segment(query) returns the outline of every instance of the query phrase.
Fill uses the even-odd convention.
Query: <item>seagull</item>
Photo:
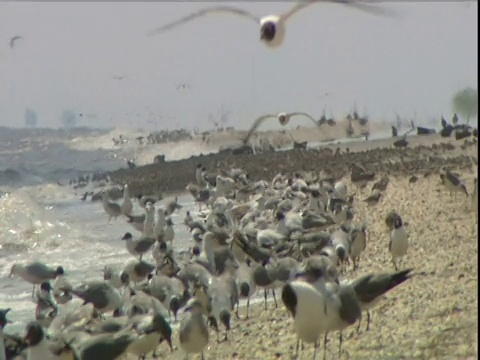
[[[15,45],[15,43],[18,39],[19,40],[23,39],[23,37],[19,35],[16,35],[11,38],[9,44],[10,42],[10,48],[13,49]]]
[[[37,295],[35,317],[36,319],[43,327],[48,328],[54,318],[58,313],[58,307],[55,303],[52,297],[52,288],[49,282],[43,282],[40,286],[40,290],[37,290]]]
[[[455,201],[457,192],[463,192],[468,198],[468,193],[465,184],[455,175],[449,171],[447,170],[444,174],[440,174],[440,179],[441,177],[442,182],[447,188],[449,190],[450,194],[454,193]]]
[[[32,297],[34,296],[35,292],[35,285],[38,285],[45,281],[54,280],[59,274],[63,274],[64,272],[63,268],[60,266],[56,268],[52,268],[39,261],[36,261],[25,264],[16,263],[12,265],[9,277],[16,275],[20,276],[24,280],[32,284],[33,284]]]
[[[360,277],[354,280],[350,280],[349,282],[354,289],[359,300],[362,310],[367,311],[367,324],[366,331],[369,331],[370,320],[371,316],[369,310],[373,308],[383,297],[386,293],[407,280],[413,275],[410,274],[413,269],[408,269],[392,273],[368,274]],[[361,318],[357,328],[357,334],[360,328]]]
[[[124,234],[121,240],[125,240],[127,249],[130,254],[136,257],[138,256],[141,261],[143,256],[143,255],[151,249],[156,242],[155,238],[144,237],[137,240],[133,240],[132,234],[128,232]]]
[[[59,359],[50,351],[49,344],[46,338],[46,335],[41,325],[38,321],[32,321],[27,324],[26,329],[26,334],[24,340],[28,344],[27,355],[27,359],[32,360],[48,359],[50,360]]]
[[[353,6],[360,10],[366,11],[375,14],[385,14],[385,11],[377,7],[350,0],[311,0],[307,1],[297,1],[295,5],[288,11],[279,15],[268,15],[261,17],[256,16],[245,10],[236,7],[228,6],[217,6],[205,8],[150,31],[147,35],[150,36],[167,31],[189,21],[211,13],[228,13],[244,17],[252,20],[260,26],[260,39],[268,48],[272,49],[280,47],[284,42],[286,31],[286,23],[294,14],[307,7],[316,3],[329,2]]]
[[[179,334],[180,346],[187,356],[190,354],[201,353],[202,360],[204,359],[203,352],[204,348],[207,346],[209,339],[209,335],[207,325],[203,317],[201,303],[195,299],[190,299],[185,308],[185,313],[180,325]]]
[[[111,77],[116,80],[121,80],[128,77],[129,76],[123,75],[115,75]]]
[[[297,112],[289,113],[283,112],[278,114],[269,114],[261,116],[254,121],[253,125],[252,125],[243,141],[244,144],[247,144],[248,141],[253,134],[258,128],[266,119],[273,118],[277,118],[281,126],[287,125],[291,117],[301,115],[307,117],[315,123],[315,125],[319,126],[319,123],[310,115],[304,112]]]
[[[130,198],[129,193],[128,185],[126,184],[124,185],[123,198],[123,202],[121,206],[121,210],[122,214],[131,215],[132,215],[133,205]]]
[[[409,243],[408,244],[408,239],[407,234],[403,226],[403,222],[400,216],[394,219],[394,228],[391,232],[390,240],[389,245],[389,250],[392,256],[392,263],[394,264],[395,270],[398,270],[398,265],[395,260],[404,256],[407,252]]]

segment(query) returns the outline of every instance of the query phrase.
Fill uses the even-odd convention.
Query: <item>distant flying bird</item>
[[[277,118],[281,126],[287,125],[291,117],[299,115],[306,116],[315,123],[315,125],[319,126],[319,123],[310,115],[304,112],[299,112],[287,113],[283,112],[278,114],[270,114],[264,115],[256,119],[251,127],[243,141],[245,145],[253,134],[264,121],[269,118]]]
[[[127,75],[115,75],[111,77],[116,80],[121,80],[128,77]]]
[[[299,11],[313,4],[323,2],[330,2],[353,6],[360,10],[366,11],[375,14],[386,14],[385,10],[378,8],[371,4],[368,5],[359,1],[351,0],[304,0],[302,1],[297,1],[291,10],[279,15],[268,15],[260,18],[245,10],[230,6],[218,6],[205,8],[151,31],[147,35],[152,35],[164,32],[184,23],[210,13],[229,13],[241,16],[254,21],[260,26],[260,39],[268,47],[273,49],[282,45],[284,41],[286,30],[286,23],[289,18]]]
[[[178,84],[176,87],[177,90],[183,90],[190,89],[190,85],[189,84],[181,83],[182,84]]]
[[[23,39],[23,37],[19,35],[16,35],[10,39],[10,48],[14,49],[15,43],[17,40]]]

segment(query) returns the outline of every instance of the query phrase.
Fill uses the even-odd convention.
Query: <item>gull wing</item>
[[[244,144],[247,144],[249,139],[258,128],[266,119],[271,118],[277,118],[278,115],[274,114],[267,114],[269,115],[264,115],[256,119],[249,130],[248,131],[243,141]]]
[[[10,48],[13,48],[15,44],[15,41],[22,39],[23,39],[23,37],[18,35],[15,35],[15,36],[11,38],[10,43]]]
[[[315,125],[319,126],[319,122],[312,117],[312,116],[307,113],[303,112],[292,112],[294,113],[290,113],[290,117],[296,116],[300,116],[299,115],[307,117],[314,122]]]
[[[299,0],[293,8],[289,11],[281,15],[282,20],[285,21],[293,15],[299,11],[313,4],[326,2],[342,4],[351,6],[359,10],[370,13],[376,15],[387,15],[392,16],[396,14],[392,10],[383,8],[373,5],[378,3],[382,1],[371,0],[367,1],[347,0]]]
[[[217,6],[215,7],[205,8],[174,21],[170,23],[155,29],[151,31],[147,34],[149,36],[160,33],[164,32],[184,23],[202,16],[211,13],[229,13],[245,17],[255,21],[255,22],[259,23],[260,19],[245,10],[240,9],[235,7],[227,6]]]

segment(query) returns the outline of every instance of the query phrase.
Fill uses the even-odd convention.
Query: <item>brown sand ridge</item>
[[[462,148],[465,142],[442,138],[437,135],[409,137],[409,146],[400,150],[393,147],[393,139],[371,140],[323,146],[317,149],[279,151],[254,155],[233,155],[229,153],[218,153],[195,156],[185,159],[141,166],[131,169],[121,169],[110,173],[113,182],[119,184],[128,183],[131,196],[164,192],[168,193],[184,191],[187,185],[194,180],[195,167],[200,163],[207,167],[210,172],[217,172],[234,168],[244,168],[254,180],[264,179],[269,180],[279,172],[290,174],[296,171],[325,171],[327,176],[334,176],[339,178],[350,172],[352,163],[362,165],[367,171],[382,172],[400,175],[434,172],[445,166],[456,168],[471,167],[471,161]],[[334,154],[337,148],[341,150],[339,154]]]
[[[478,354],[478,310],[477,306],[478,280],[478,240],[477,225],[471,199],[459,193],[456,202],[441,183],[438,174],[439,168],[446,166],[459,173],[471,194],[477,167],[472,165],[471,156],[477,158],[477,145],[465,146],[463,141],[444,140],[436,136],[410,138],[411,147],[400,151],[391,149],[392,139],[343,145],[339,148],[350,147],[351,152],[336,157],[326,150],[292,151],[255,156],[208,156],[112,173],[113,179],[119,182],[127,181],[135,191],[152,187],[156,180],[167,190],[181,190],[193,177],[194,167],[199,160],[210,168],[236,166],[245,168],[255,179],[269,178],[279,171],[312,170],[328,169],[335,173],[346,173],[349,163],[360,162],[369,170],[377,171],[377,176],[388,173],[391,180],[378,205],[368,206],[362,200],[370,193],[371,185],[359,190],[346,178],[349,190],[356,193],[354,205],[355,222],[367,220],[368,225],[367,248],[360,261],[360,268],[354,272],[349,268],[346,277],[352,278],[369,273],[393,271],[388,250],[388,235],[384,222],[386,214],[393,209],[400,213],[406,224],[410,245],[403,267],[413,267],[418,275],[389,293],[372,312],[371,331],[365,332],[365,317],[360,334],[354,334],[355,327],[345,330],[342,359],[476,359]],[[279,306],[276,310],[271,300],[267,311],[263,309],[263,304],[254,306],[249,320],[238,320],[232,317],[232,330],[228,341],[217,343],[215,334],[211,331],[209,347],[205,352],[205,359],[291,359],[296,340],[291,319],[283,307],[278,291]],[[338,359],[338,333],[331,333],[327,346],[327,359]],[[163,358],[184,360],[184,354],[180,349],[170,353],[164,344],[159,349]],[[311,359],[313,354],[312,345],[307,345],[301,355],[301,359]],[[409,174],[417,174],[418,180],[414,183],[409,182]],[[174,330],[174,345],[178,347],[178,332]],[[316,359],[322,359],[323,345]],[[189,356],[196,359],[200,356]]]

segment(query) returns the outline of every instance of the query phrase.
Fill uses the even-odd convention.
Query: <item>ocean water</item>
[[[9,168],[19,171],[22,176],[20,181],[0,187],[0,308],[12,307],[9,318],[14,322],[5,329],[9,332],[23,332],[25,323],[34,318],[35,304],[31,298],[32,286],[17,276],[9,278],[11,266],[16,262],[39,260],[53,266],[62,265],[73,284],[78,284],[84,280],[103,277],[102,270],[106,264],[121,265],[130,257],[121,238],[127,230],[135,236],[141,235],[121,218],[109,222],[100,202],[80,201],[80,195],[89,188],[82,189],[77,194],[71,186],[60,186],[57,181],[65,182],[73,177],[98,171],[114,170],[126,166],[123,159],[139,152],[138,145],[133,144],[120,148],[113,148],[111,138],[120,132],[115,130],[105,135],[98,135],[66,140],[57,138],[45,139],[30,139],[30,146],[3,148],[0,152],[0,171]],[[191,194],[179,195],[179,201],[184,207],[181,211],[172,215],[176,233],[175,242],[177,250],[187,249],[193,242],[182,221],[186,210],[195,211]],[[180,145],[168,148],[170,157],[183,158],[184,149],[177,155],[174,150],[184,148]],[[164,145],[156,145],[150,151],[160,152],[168,147]],[[139,214],[144,212],[134,201],[134,213]],[[128,136],[133,138],[138,133],[134,132]],[[170,200],[166,198],[161,204]]]
[[[77,192],[69,186],[60,186],[75,176],[94,172],[113,170],[126,166],[125,159],[133,159],[139,164],[150,163],[156,154],[165,154],[168,159],[180,159],[196,154],[211,152],[217,150],[214,146],[192,141],[185,143],[162,144],[150,146],[139,146],[134,138],[146,132],[115,129],[105,133],[85,134],[76,138],[64,138],[56,136],[12,139],[11,146],[0,146],[0,170],[11,168],[21,172],[21,180],[11,184],[0,184],[0,308],[11,307],[9,317],[14,323],[7,327],[7,332],[23,332],[25,323],[34,318],[35,304],[31,298],[32,286],[18,277],[8,277],[12,265],[16,262],[40,260],[52,266],[62,265],[73,285],[89,279],[102,278],[102,271],[105,265],[121,265],[130,257],[121,238],[127,230],[135,236],[141,235],[121,218],[109,222],[100,202],[80,201],[80,195],[89,188]],[[175,250],[185,250],[194,244],[183,223],[185,211],[190,210],[195,217],[196,213],[192,197],[188,194],[181,194],[178,201],[184,207],[171,217],[175,225]],[[121,134],[131,140],[126,145],[114,147],[111,138]],[[134,202],[134,213],[140,214],[144,211]],[[389,134],[378,134],[374,138],[386,136]],[[165,199],[160,204],[164,203],[171,199]],[[154,262],[149,256],[145,259]]]

